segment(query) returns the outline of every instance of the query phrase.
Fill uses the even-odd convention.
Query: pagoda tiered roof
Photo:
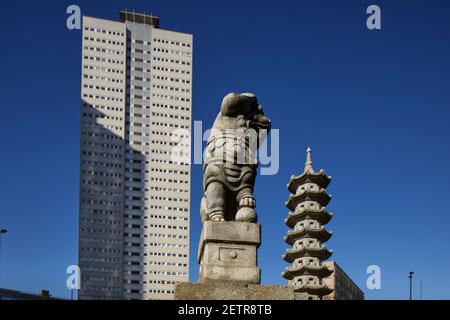
[[[329,258],[332,254],[332,250],[327,249],[325,246],[323,246],[319,248],[309,247],[304,246],[302,247],[297,249],[293,248],[287,249],[285,254],[282,256],[285,261],[292,263],[295,259],[307,256],[321,258],[319,259],[325,260]]]
[[[326,284],[315,285],[313,284],[305,284],[301,285],[297,284],[294,284],[294,290],[297,292],[306,292],[309,294],[314,294],[320,296],[326,295],[332,292],[333,292],[333,288],[328,287]]]
[[[304,190],[297,194],[291,194],[289,197],[287,203],[286,201],[286,206],[294,212],[296,207],[299,203],[303,202],[308,201],[313,201],[317,202],[322,206],[326,206],[329,202],[331,200],[331,196],[326,193],[324,189],[320,189],[319,191],[311,190]]]
[[[320,170],[319,172],[315,172],[311,171],[306,171],[298,176],[294,175],[290,177],[290,180],[287,186],[289,191],[294,194],[296,193],[298,188],[302,185],[306,183],[314,183],[318,185],[322,188],[326,188],[332,180],[332,177],[327,175],[324,170]]]
[[[332,213],[328,212],[324,206],[320,210],[316,210],[311,208],[306,208],[308,209],[303,208],[299,210],[288,212],[288,216],[285,220],[285,222],[289,227],[294,228],[296,223],[302,220],[308,219],[308,218],[319,221],[320,224],[325,224],[329,222],[332,217]]]
[[[296,277],[304,275],[311,275],[321,277],[327,277],[333,273],[333,271],[329,269],[326,265],[315,266],[301,265],[302,266],[294,267],[287,267],[283,273],[282,272],[282,276],[286,279],[291,280],[295,278]]]
[[[332,232],[331,232],[327,230],[322,226],[319,228],[304,227],[298,230],[289,230],[287,236],[284,237],[285,242],[286,242],[291,245],[293,245],[296,240],[304,238],[312,238],[317,239],[323,242],[327,241],[332,235]]]

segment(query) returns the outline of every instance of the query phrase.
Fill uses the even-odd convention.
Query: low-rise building
[[[56,298],[51,296],[49,291],[47,290],[42,290],[37,294],[30,293],[14,290],[0,288],[0,300],[61,300],[60,298]]]
[[[332,274],[323,280],[326,285],[334,289],[333,292],[326,296],[324,299],[335,300],[364,300],[364,293],[348,275],[344,271],[336,262],[332,261],[323,262],[323,264],[327,266],[329,270],[333,270]]]

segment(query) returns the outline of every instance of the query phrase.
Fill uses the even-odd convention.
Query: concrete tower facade
[[[118,22],[88,17],[83,18],[81,141],[80,184],[79,263],[81,270],[81,282],[80,299],[172,299],[175,282],[188,281],[189,259],[190,164],[174,159],[174,147],[180,147],[179,141],[189,139],[191,128],[192,85],[192,35],[160,29],[159,18],[151,15],[122,11]],[[181,146],[186,150],[191,149],[189,142]]]

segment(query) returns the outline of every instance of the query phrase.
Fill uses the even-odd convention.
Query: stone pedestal
[[[198,261],[200,268],[199,282],[212,281],[230,281],[243,283],[260,284],[260,270],[257,266],[257,249],[260,244],[260,236],[261,232],[259,224],[244,222],[220,222],[204,221],[203,228],[199,244]]]
[[[246,284],[242,282],[224,281],[208,281],[200,283],[178,283],[175,287],[175,300],[294,300],[294,291],[292,287],[276,285],[268,285]]]

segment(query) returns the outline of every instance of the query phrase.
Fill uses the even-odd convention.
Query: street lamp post
[[[409,291],[409,300],[412,300],[412,279],[414,272],[409,272],[409,282],[410,286]]]
[[[0,229],[0,283],[1,281],[1,245],[2,235],[7,233],[9,231],[5,229]]]

